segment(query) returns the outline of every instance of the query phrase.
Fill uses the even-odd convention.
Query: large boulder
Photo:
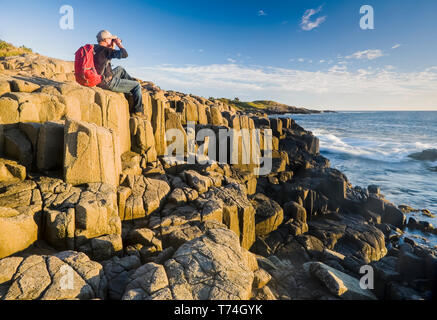
[[[184,172],[184,176],[189,186],[190,186],[196,190],[197,192],[201,194],[206,192],[212,184],[212,182],[210,178],[199,173],[193,170],[188,170]]]
[[[173,295],[173,299],[218,300],[247,300],[251,298],[251,293],[254,276],[249,264],[246,251],[240,247],[237,235],[231,231],[227,229],[218,228],[209,230],[201,237],[186,243],[179,248],[171,259],[165,263],[165,269],[167,274],[169,286]]]
[[[4,152],[6,156],[10,158],[18,161],[21,165],[25,166],[28,171],[30,171],[32,167],[33,160],[32,145],[24,134],[18,129],[12,129],[4,131]]]
[[[102,267],[99,263],[92,261],[84,254],[71,251],[65,251],[52,256],[45,256],[33,255],[24,259],[20,258],[8,258],[0,260],[0,264],[7,268],[0,268],[0,278],[9,285],[3,298],[6,300],[66,300],[77,299],[82,300],[98,298],[105,298],[107,282]]]
[[[274,231],[280,226],[283,221],[284,215],[283,210],[278,203],[270,199],[266,196],[262,194],[256,194],[251,200],[251,202],[254,207],[256,211],[255,220],[255,230],[256,236],[265,236]]]
[[[3,258],[25,249],[34,243],[38,238],[38,229],[40,221],[39,215],[34,214],[32,211],[28,212],[20,212],[11,208],[0,207],[0,258]]]
[[[385,223],[390,224],[398,228],[402,228],[405,227],[406,223],[406,217],[404,213],[399,209],[393,205],[386,205],[385,207],[385,211],[382,217],[382,222]]]
[[[304,207],[297,203],[293,201],[285,203],[284,206],[284,213],[286,216],[298,221],[305,223],[307,222],[307,215],[306,210]]]
[[[37,182],[42,193],[44,204],[44,220],[43,237],[50,245],[58,250],[75,250],[84,252],[97,261],[108,259],[122,251],[121,230],[121,221],[118,214],[117,195],[115,188],[110,185],[97,183],[84,185],[80,188],[69,185],[60,180],[42,177]]]
[[[166,197],[170,194],[171,190],[169,185],[165,178],[147,178],[144,176],[129,176],[124,183],[123,188],[119,188],[118,196],[119,205],[119,213],[120,217],[123,221],[128,220],[133,220],[146,217],[161,207]]]
[[[15,161],[0,158],[0,183],[12,183],[21,181],[25,179],[26,177],[26,168]]]
[[[85,121],[110,129],[114,131],[118,140],[118,144],[120,149],[120,154],[130,150],[131,146],[129,123],[129,104],[123,94],[113,92],[99,88],[89,88],[78,85],[74,83],[64,83],[57,86],[57,90],[61,93],[60,99],[64,102],[66,111],[65,116],[66,118]]]
[[[0,99],[0,124],[9,124],[18,123],[19,121],[19,113],[18,108],[19,106],[17,101],[9,97],[3,97],[1,98]]]
[[[122,297],[126,287],[130,280],[130,278],[137,268],[141,267],[141,262],[139,258],[135,255],[131,255],[121,258],[121,259],[116,256],[109,260],[103,262],[105,276],[107,280],[108,286],[107,294],[107,298],[111,300],[120,300]]]
[[[372,225],[365,223],[363,216],[349,214],[340,217],[328,216],[312,220],[308,222],[309,228],[309,233],[313,235],[322,241],[324,246],[330,250],[334,250],[346,256],[354,256],[366,262],[375,261],[379,260],[387,254],[387,249],[385,243],[385,237],[382,231]]]
[[[218,107],[214,106],[210,108],[211,120],[211,124],[219,126],[223,124],[223,118],[221,113]]]
[[[131,140],[129,126],[129,106],[128,102],[123,94],[113,92],[95,87],[96,93],[96,102],[100,105],[102,116],[102,122],[101,126],[113,130],[118,140],[118,144],[120,149],[120,154],[131,150]],[[94,122],[98,125],[100,123]]]
[[[124,300],[172,300],[173,298],[172,294],[168,286],[168,279],[165,270],[163,266],[155,263],[147,263],[139,268],[129,277],[130,281],[127,285],[125,290],[126,290],[122,298]]]
[[[58,95],[53,95],[43,92],[30,93],[24,92],[16,92],[12,93],[7,93],[5,96],[18,102],[19,122],[43,122],[56,120],[60,120],[65,114],[65,106]]]
[[[107,183],[116,186],[119,184],[121,169],[121,156],[117,137],[113,131],[90,123],[82,122],[67,119],[64,134],[65,147],[64,166],[64,177],[65,181],[74,185],[97,182]]]
[[[130,117],[130,127],[132,142],[132,149],[133,151],[146,157],[146,161],[149,163],[153,162],[157,160],[157,153],[155,147],[155,140],[152,126],[150,121],[142,119],[135,117]]]
[[[41,225],[41,214],[42,206],[41,195],[34,181],[26,180],[18,183],[2,186],[0,197],[0,258],[5,257],[25,249],[35,242],[38,238],[39,234],[38,230]]]
[[[223,202],[223,222],[228,228],[236,233],[240,238],[241,247],[249,250],[255,241],[255,210],[252,204],[248,199],[246,195],[247,191],[243,185],[236,183],[231,183],[223,187],[211,187],[207,192],[203,194],[203,197],[210,200],[219,199]]]
[[[371,290],[361,288],[359,280],[352,277],[340,271],[326,265],[320,262],[309,262],[304,265],[312,275],[321,281],[329,290],[332,294],[346,300],[377,300]]]

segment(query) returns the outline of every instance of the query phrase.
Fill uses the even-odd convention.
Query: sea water
[[[386,198],[397,205],[405,204],[417,209],[428,209],[434,214],[435,218],[427,217],[420,212],[407,214],[407,219],[411,216],[418,220],[428,221],[437,227],[437,162],[419,161],[409,158],[408,155],[428,149],[437,148],[437,111],[418,112],[350,112],[328,113],[308,115],[288,115],[301,126],[310,131],[320,139],[320,153],[329,159],[332,167],[338,169],[343,172],[354,186],[366,187],[372,184],[379,185]],[[406,229],[406,234],[425,237],[426,241],[415,237],[415,241],[433,246],[437,245],[437,236]]]

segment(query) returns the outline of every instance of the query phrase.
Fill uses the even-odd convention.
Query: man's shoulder
[[[97,52],[95,53],[102,51],[107,51],[105,50],[109,48],[107,48],[98,44],[94,44],[94,52]]]
[[[108,47],[102,46],[98,44],[95,44],[94,47],[94,51],[97,52],[101,52],[99,51],[105,52],[109,52],[109,53],[114,51],[114,49]]]

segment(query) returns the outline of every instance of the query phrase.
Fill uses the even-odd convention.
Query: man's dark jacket
[[[120,59],[129,57],[127,51],[123,48],[119,50],[115,50],[107,47],[102,46],[98,45],[94,45],[94,62],[96,70],[99,74],[103,76],[102,83],[98,86],[103,86],[109,83],[113,76],[112,69],[110,61],[114,58]]]

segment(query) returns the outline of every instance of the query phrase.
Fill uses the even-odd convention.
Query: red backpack
[[[89,87],[93,87],[97,85],[102,82],[102,75],[98,74],[95,68],[94,61],[94,45],[87,44],[76,51],[75,56],[75,73],[76,81],[80,84]]]

